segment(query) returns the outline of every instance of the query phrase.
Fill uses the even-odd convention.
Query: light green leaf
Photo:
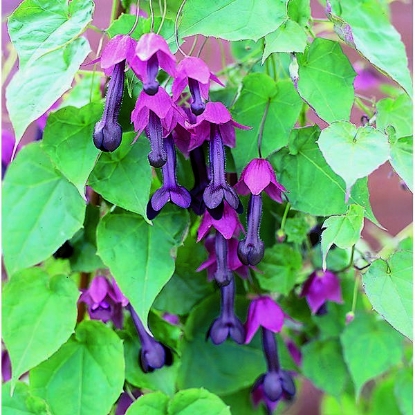
[[[287,0],[220,0],[216,2],[207,2],[203,0],[189,0],[185,3],[179,24],[179,32],[181,36],[185,37],[197,34],[219,37],[228,40],[235,41],[245,39],[251,39],[256,41],[267,34],[277,29],[287,18]]]
[[[169,397],[164,394],[160,392],[153,392],[141,396],[127,409],[126,415],[167,415],[167,408],[169,401]]]
[[[402,415],[413,415],[413,372],[412,367],[407,367],[402,369],[397,373],[395,382],[394,387],[394,394],[397,400],[400,411]]]
[[[280,52],[303,52],[307,44],[307,36],[304,30],[297,22],[287,19],[277,30],[265,36],[265,47],[262,59],[262,64],[271,53]]]
[[[398,97],[381,99],[376,104],[376,127],[381,131],[387,132],[387,128],[390,124],[394,129],[396,138],[411,136],[413,133],[413,102],[406,94],[402,93]]]
[[[62,415],[107,415],[122,391],[124,380],[124,368],[123,345],[116,333],[99,321],[83,321],[78,326],[75,333],[54,355],[31,371],[30,376],[30,384],[33,394],[42,398],[49,404],[52,413]]]
[[[305,215],[298,214],[291,218],[287,218],[284,229],[284,231],[287,236],[287,242],[291,242],[295,244],[300,244],[304,242],[307,237],[307,235],[310,229],[310,225],[307,221]]]
[[[302,265],[301,254],[286,244],[276,244],[270,248],[266,248],[264,258],[257,266],[260,272],[254,272],[261,288],[273,292],[277,292],[283,295],[288,295],[295,284],[298,275]]]
[[[288,14],[289,18],[304,27],[307,26],[309,20],[311,16],[311,6],[309,0],[290,0],[288,3]]]
[[[302,347],[302,373],[306,377],[318,388],[329,394],[339,397],[346,386],[348,379],[348,374],[346,365],[343,359],[341,346],[339,340],[331,338],[323,341],[315,340]]]
[[[351,64],[339,45],[339,43],[321,38],[316,38],[303,54],[299,54],[297,57],[299,68],[298,91],[300,95],[322,119],[329,123],[340,120],[348,120],[354,100],[354,91],[353,84],[356,74]]]
[[[247,163],[253,158],[258,157],[258,137],[263,123],[263,132],[261,146],[262,157],[267,157],[271,154],[287,144],[289,135],[300,113],[302,104],[290,80],[283,80],[276,82],[266,74],[253,73],[245,77],[242,82],[242,90],[232,110],[234,118],[240,122],[251,127],[251,130],[244,130],[236,129],[236,146],[232,151],[238,173],[240,173]],[[263,117],[266,110],[269,110],[264,121]]]
[[[17,382],[12,395],[11,382],[7,382],[2,384],[2,414],[5,415],[52,415],[51,414],[45,401],[39,397],[33,396],[29,390],[29,385],[22,382]]]
[[[170,210],[166,207],[154,221],[153,225],[148,224],[143,218],[134,214],[108,214],[101,221],[97,230],[97,236],[98,254],[110,269],[120,288],[129,300],[142,321],[146,326],[148,313],[153,302],[157,295],[173,274],[177,247],[181,244],[188,224],[188,217],[187,212]]]
[[[28,125],[48,110],[51,106],[71,85],[75,73],[90,51],[88,41],[83,38],[78,38],[92,19],[94,4],[92,0],[75,0],[71,2],[64,0],[58,0],[54,2],[43,0],[26,0],[10,15],[8,23],[10,36],[19,56],[19,70],[12,79],[6,90],[6,104],[15,132],[17,145]]]
[[[363,276],[363,282],[366,293],[375,310],[385,318],[393,327],[412,340],[413,330],[413,280],[412,251],[398,251],[391,256],[386,263],[384,260],[379,259],[373,262],[368,270]]]
[[[80,194],[84,197],[85,193],[85,186],[89,175],[94,167],[99,151],[93,144],[92,136],[95,123],[101,118],[102,112],[102,104],[93,103],[80,108],[70,107],[66,107],[56,112],[50,114],[41,142],[41,146],[48,155],[56,167],[68,180],[76,186]]]
[[[343,349],[344,358],[352,378],[355,388],[356,399],[360,395],[361,389],[366,382],[385,372],[390,368],[401,361],[403,353],[402,340],[402,336],[384,321],[375,320],[372,315],[366,314],[356,314],[355,318],[345,329],[340,337]]]
[[[411,136],[409,137],[401,137],[391,144],[391,158],[390,162],[392,166],[399,175],[404,181],[410,190],[413,191],[413,137]]]
[[[3,184],[3,246],[4,258],[7,271],[10,276],[17,271],[34,265],[52,255],[66,240],[71,238],[82,226],[85,212],[85,203],[74,185],[72,184],[56,170],[48,157],[43,151],[40,143],[36,142],[25,146],[19,153],[8,169]]]
[[[377,415],[381,414],[396,415],[401,415],[398,405],[393,393],[394,389],[395,379],[390,377],[376,384],[371,396],[370,403],[370,408],[369,415]]]
[[[340,37],[362,54],[366,58],[381,71],[385,73],[402,86],[407,91],[408,95],[412,95],[412,84],[405,47],[398,32],[392,25],[377,0],[367,0],[363,2],[332,0],[333,12],[329,17],[335,24],[336,30]]]
[[[346,184],[346,199],[347,201],[351,188],[358,178],[362,178],[367,176],[386,161],[389,157],[390,149],[387,136],[379,131],[370,126],[360,127],[356,129],[355,125],[345,121],[337,122],[332,124],[321,132],[318,142],[319,147],[325,159],[335,173],[342,177]]]
[[[321,415],[367,415],[367,412],[361,408],[361,405],[357,405],[355,399],[351,395],[347,394],[342,394],[340,399],[330,395],[323,395],[321,406]]]
[[[176,393],[170,401],[168,405],[168,415],[191,415],[195,414],[204,415],[232,415],[229,409],[219,397],[202,388],[198,389],[194,388],[192,389],[182,390]]]
[[[32,268],[18,272],[4,287],[2,299],[2,335],[12,363],[12,385],[14,385],[18,378],[24,373],[49,357],[58,350],[61,345],[66,342],[74,330],[77,314],[76,306],[79,292],[74,282],[66,276],[60,275],[51,277],[39,268]]]
[[[360,238],[360,235],[363,228],[364,208],[358,205],[353,204],[348,207],[346,214],[341,216],[333,216],[325,220],[322,228],[327,228],[323,231],[321,241],[321,249],[323,257],[323,269],[326,270],[326,260],[329,249],[334,244],[343,249],[349,248],[356,244]]]
[[[291,134],[288,149],[284,148],[269,158],[276,170],[278,179],[289,191],[286,195],[291,204],[293,209],[318,216],[328,216],[336,214],[344,214],[348,208],[345,202],[345,185],[343,181],[330,167],[326,162],[316,142],[320,132],[318,126],[294,129]],[[352,190],[350,202],[365,207],[365,216],[372,221],[377,223],[370,206],[366,179],[358,181]]]
[[[121,146],[113,152],[109,153],[101,153],[97,163],[89,178],[88,184],[97,192],[110,202],[127,210],[137,213],[142,216],[147,220],[146,209],[149,198],[151,179],[151,167],[148,162],[147,156],[149,152],[149,141],[142,137],[132,146],[131,143],[135,133],[124,133]]]

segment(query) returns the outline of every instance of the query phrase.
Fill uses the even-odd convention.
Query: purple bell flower
[[[294,397],[296,390],[295,385],[291,376],[287,371],[281,369],[279,361],[276,339],[275,338],[273,332],[264,328],[262,330],[262,340],[264,353],[267,363],[267,372],[259,376],[255,382],[252,391],[252,396],[255,407],[262,401],[264,402],[268,412],[271,414],[281,399],[290,400]]]
[[[143,83],[143,89],[147,95],[154,95],[158,92],[159,84],[156,78],[160,67],[166,71],[170,75],[174,77],[176,73],[175,64],[176,66],[176,58],[171,52],[165,39],[160,35],[153,33],[144,33],[136,44],[135,55],[129,62],[130,66],[137,76]]]
[[[163,182],[162,187],[155,192],[151,198],[147,206],[147,216],[150,220],[154,219],[165,205],[166,203],[171,202],[180,207],[187,209],[190,205],[191,201],[191,197],[188,191],[177,183],[176,174],[176,155],[174,143],[172,136],[170,135],[164,139],[164,148],[168,162],[162,166]]]
[[[260,222],[262,214],[262,202],[261,195],[254,195],[252,194],[249,201],[247,216],[247,236],[238,243],[238,255],[242,263],[246,265],[256,265],[261,261],[264,255],[264,244],[259,236]]]
[[[254,195],[260,195],[264,190],[270,198],[282,204],[282,192],[286,192],[286,189],[277,181],[275,172],[268,160],[259,158],[255,159],[251,160],[242,172],[238,183],[234,186],[238,193],[242,195],[246,195],[250,193]]]
[[[96,276],[91,282],[89,288],[82,293],[78,301],[86,304],[88,308],[88,313],[91,319],[103,321],[105,323],[112,320],[116,328],[121,329],[123,325],[123,314],[122,309],[128,304],[128,300],[122,293],[114,280],[111,282],[103,276]]]
[[[173,362],[173,356],[171,350],[160,342],[156,341],[152,335],[145,329],[139,317],[131,305],[130,303],[127,307],[131,314],[132,319],[137,331],[141,345],[139,356],[139,362],[140,366],[145,373],[151,372],[164,366],[170,366]]]
[[[102,151],[107,152],[111,152],[117,149],[121,143],[122,137],[122,129],[118,121],[118,117],[121,106],[122,96],[123,96],[125,73],[124,75],[125,65],[125,60],[115,64],[108,86],[104,110],[101,120],[96,123],[93,134],[93,141],[95,146]]]
[[[167,157],[163,143],[163,138],[171,133],[178,123],[184,125],[186,117],[184,111],[173,103],[171,98],[164,89],[160,87],[157,93],[151,96],[142,91],[139,96],[134,109],[131,115],[131,120],[134,124],[134,128],[137,133],[137,137],[145,130],[150,142],[151,150],[149,157],[150,164],[154,167],[161,167],[166,163]]]
[[[307,302],[313,314],[321,315],[327,313],[326,304],[327,301],[332,301],[338,303],[343,303],[340,284],[338,277],[334,272],[327,270],[325,271],[321,270],[317,270],[310,275],[303,286],[299,297],[306,297]]]
[[[210,71],[206,63],[201,59],[197,57],[192,57],[188,56],[183,58],[179,63],[177,67],[177,73],[172,86],[173,100],[176,101],[180,98],[180,95],[187,85],[189,86],[190,93],[192,97],[191,110],[196,116],[202,114],[205,109],[205,102],[203,101],[209,99],[209,86],[210,80],[212,80],[223,86],[222,82],[212,73]]]
[[[229,284],[221,287],[221,309],[220,316],[213,322],[208,331],[207,336],[211,338],[212,342],[217,345],[222,343],[229,337],[237,343],[242,344],[244,343],[245,335],[245,330],[243,325],[236,315],[234,310],[235,290],[235,285],[232,275]]]
[[[115,412],[115,415],[125,415],[128,409],[134,401],[142,395],[141,391],[138,389],[133,389],[130,393],[124,392],[121,394],[118,400],[117,405]]]
[[[12,375],[12,371],[11,362],[9,354],[7,350],[4,349],[2,350],[1,363],[2,379],[2,383],[8,382],[11,379]]]
[[[128,35],[120,35],[113,36],[105,46],[99,60],[102,69],[103,69],[106,76],[111,76],[117,64],[121,63],[123,61],[129,62],[133,59],[136,43],[137,42]]]
[[[274,333],[277,333],[281,331],[283,326],[285,317],[284,313],[278,304],[268,296],[261,296],[252,300],[249,307],[247,321],[245,324],[246,332],[246,338],[245,343],[249,343],[252,339],[259,327],[262,327]]]

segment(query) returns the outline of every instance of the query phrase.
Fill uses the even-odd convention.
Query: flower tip
[[[144,82],[143,89],[147,95],[153,96],[156,95],[159,89],[159,84],[156,80],[145,83]]]
[[[160,168],[165,165],[167,161],[167,157],[165,153],[161,152],[151,151],[148,155],[148,159],[151,166],[156,168]]]
[[[239,242],[237,252],[239,258],[241,262],[245,265],[257,265],[261,261],[264,256],[264,245],[262,241],[258,240],[256,244],[247,243],[245,238]]]
[[[113,123],[112,125],[108,125],[108,123],[102,124],[102,122],[98,122],[95,127],[93,135],[93,140],[95,147],[104,152],[112,152],[116,150],[120,146],[122,139],[122,131],[121,126],[117,123]]]
[[[193,114],[197,116],[200,115],[204,112],[205,108],[206,107],[204,102],[202,101],[196,101],[191,104],[191,110]]]

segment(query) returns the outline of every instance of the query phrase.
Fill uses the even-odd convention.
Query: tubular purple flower
[[[163,182],[162,187],[155,192],[151,198],[147,206],[147,217],[151,220],[155,218],[167,202],[171,202],[182,208],[189,208],[191,201],[191,197],[188,191],[183,187],[177,184],[176,173],[176,155],[174,143],[172,136],[170,135],[164,139],[164,150],[168,161],[162,166]]]
[[[209,145],[211,180],[203,194],[203,199],[207,208],[212,210],[216,208],[225,200],[239,213],[241,213],[242,205],[235,191],[227,182],[225,176],[225,153],[221,135],[218,126],[211,124],[211,132],[210,147]]]
[[[254,195],[252,194],[249,201],[247,216],[247,236],[238,243],[238,255],[242,263],[246,265],[256,265],[261,261],[264,255],[264,245],[259,236],[260,223],[262,212],[262,202],[261,195]]]
[[[189,191],[192,199],[190,207],[194,211],[196,215],[201,215],[205,212],[206,206],[203,199],[203,193],[206,187],[209,183],[209,181],[203,148],[199,147],[190,152],[189,156],[190,156],[191,165],[195,182],[193,188]]]
[[[220,315],[212,324],[208,331],[207,336],[211,338],[212,342],[217,345],[222,343],[229,337],[239,344],[243,344],[245,336],[245,329],[241,322],[235,314],[234,308],[235,292],[235,286],[233,278],[232,276],[228,285],[221,287],[221,308]]]
[[[123,61],[129,62],[133,57],[136,44],[136,41],[128,35],[117,35],[110,39],[104,48],[100,59],[100,63],[101,67],[104,71],[106,76],[111,76],[114,70],[115,66]]]
[[[216,232],[215,243],[215,249],[217,268],[214,277],[216,281],[219,286],[224,286],[229,284],[233,277],[231,272],[228,266],[228,252],[227,241],[220,232]]]
[[[321,315],[328,311],[325,309],[326,301],[332,301],[340,304],[343,302],[342,297],[340,283],[338,277],[334,272],[328,270],[324,271],[322,270],[317,270],[310,275],[303,286],[299,297],[305,297],[313,314]]]
[[[141,345],[139,356],[139,362],[143,372],[148,373],[165,366],[170,366],[173,362],[173,356],[171,350],[160,342],[156,341],[152,335],[145,329],[139,317],[130,303],[127,308],[130,312],[132,319],[137,331]]]
[[[176,73],[175,66],[176,61],[175,57],[171,52],[164,38],[161,36],[154,33],[144,33],[136,44],[135,55],[129,62],[130,66],[137,76],[143,83],[143,90],[149,95],[154,95],[158,92],[159,84],[156,78],[157,77],[159,66],[163,69],[170,75],[174,77]]]
[[[93,138],[94,145],[99,149],[106,152],[111,152],[117,149],[121,143],[122,137],[122,130],[120,125],[118,122],[118,118],[123,94],[124,84],[124,78],[125,60],[115,64],[108,86],[104,110],[101,120],[97,122],[94,129]]]
[[[188,84],[192,98],[191,109],[196,116],[202,114],[205,109],[205,104],[204,100],[208,100],[209,86],[210,80],[212,80],[223,86],[222,82],[212,73],[210,71],[206,63],[202,59],[195,57],[184,57],[179,63],[177,67],[177,73],[172,85],[173,99],[175,101],[179,100],[180,95]]]

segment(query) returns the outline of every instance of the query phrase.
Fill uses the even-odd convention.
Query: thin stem
[[[163,10],[162,19],[159,27],[157,31],[157,34],[159,34],[164,23],[166,14],[167,12],[167,0],[164,0],[164,6]],[[161,3],[159,0],[160,10],[161,8]]]
[[[351,256],[348,264],[343,268],[341,270],[335,271],[333,272],[340,273],[346,271],[348,269],[353,266],[354,259],[355,245],[353,245],[352,248],[351,252]]]
[[[257,143],[258,149],[258,153],[260,158],[262,158],[261,148],[263,135],[265,123],[269,108],[270,104],[270,100],[268,100],[266,104],[266,105],[263,116],[261,120],[260,128],[259,130]]]
[[[119,2],[119,0],[113,0],[111,12],[110,19],[110,26],[115,19],[116,19],[117,13]]]
[[[359,285],[359,280],[356,276],[355,281],[353,295],[352,306],[352,310],[350,310],[354,313],[356,308],[357,298],[358,289]]]
[[[149,2],[151,18],[151,32],[154,32],[154,12],[153,7],[152,0],[149,1]]]
[[[191,56],[196,46],[198,40],[198,36],[197,34],[194,38],[192,46],[188,54],[190,56]]]
[[[91,273],[81,272],[80,275],[79,287],[81,290],[85,290],[88,288],[90,280]],[[86,304],[83,302],[78,302],[77,309],[78,307],[77,321],[78,323],[82,321],[84,318],[86,311]]]
[[[291,206],[292,205],[288,202],[286,205],[283,216],[281,223],[281,230],[284,230],[285,225],[289,210],[290,210]]]
[[[139,2],[140,4],[140,0],[137,0],[137,2],[135,14],[135,19],[134,23],[132,27],[128,33],[127,35],[131,35],[133,33],[137,26],[139,18],[139,13],[140,7]]]
[[[176,45],[178,49],[183,55],[183,56],[187,56],[187,55],[180,47],[179,43],[178,26],[178,22],[184,7],[186,0],[183,0],[178,10],[175,21],[174,30]]]
[[[208,40],[208,37],[206,37],[203,42],[201,46],[197,55],[197,57],[200,57],[202,51]]]

